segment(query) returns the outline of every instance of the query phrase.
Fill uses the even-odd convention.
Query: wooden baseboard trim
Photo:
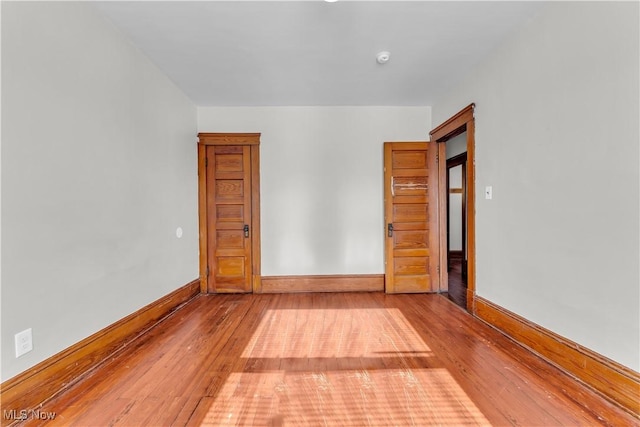
[[[369,275],[338,275],[296,276],[262,276],[260,293],[289,293],[312,292],[363,292],[384,291],[384,275],[380,274],[373,274]]]
[[[200,283],[197,279],[120,320],[1,384],[0,401],[3,411],[18,411],[35,409],[79,380],[102,363],[143,334],[178,308],[200,293]],[[3,418],[1,425],[7,425],[14,421]]]
[[[475,296],[475,312],[476,316],[522,345],[561,369],[593,389],[606,398],[632,414],[640,418],[640,374],[587,348],[569,340],[483,298]]]
[[[467,288],[467,293],[466,291],[467,299],[467,306],[466,308],[469,313],[476,313],[475,307],[476,299],[476,295],[474,290],[470,289]]]
[[[450,258],[453,259],[462,259],[462,251],[460,250],[450,250],[449,253]]]

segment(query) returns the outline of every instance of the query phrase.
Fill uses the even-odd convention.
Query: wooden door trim
[[[252,282],[253,292],[260,292],[261,288],[261,252],[260,247],[261,243],[260,212],[260,174],[259,170],[260,164],[260,152],[259,148],[260,134],[257,134],[257,144],[251,144],[251,169],[252,173],[251,180],[252,204],[251,228],[252,260]]]
[[[198,143],[198,204],[199,226],[199,266],[200,288],[200,293],[207,293],[208,285],[207,280],[208,276],[207,272],[208,248],[207,241],[208,237],[207,216],[207,202],[206,167],[205,163],[206,155],[206,145]]]
[[[438,178],[440,188],[438,192],[438,219],[440,254],[439,292],[448,292],[448,237],[446,228],[448,217],[448,205],[449,195],[447,194],[448,188],[448,172],[446,162],[446,148],[445,143],[436,143],[438,150]]]
[[[467,159],[466,171],[467,187],[467,209],[466,213],[467,249],[467,310],[473,313],[475,311],[476,279],[476,247],[475,240],[476,236],[475,227],[475,121],[474,114],[475,104],[472,103],[432,130],[430,133],[431,140],[438,143],[444,143],[454,137],[466,131],[467,133],[466,141]],[[441,215],[439,220],[440,222],[440,230],[446,227],[445,218]],[[443,271],[447,270],[441,267],[441,282],[443,279]],[[447,190],[441,187],[441,194]]]
[[[198,133],[199,144],[204,145],[259,145],[261,133]]]
[[[622,365],[522,317],[492,302],[481,297],[476,297],[477,317],[512,339],[516,342],[595,390],[614,403],[637,417],[640,413],[640,374]]]
[[[137,342],[154,327],[181,308],[199,294],[199,285],[196,279],[108,326],[52,356],[10,379],[0,385],[0,398],[3,410],[10,411],[34,410],[42,407],[42,404],[88,376],[96,368],[115,357],[115,355]],[[11,422],[3,416],[1,426],[7,425]]]
[[[251,165],[251,231],[252,259],[252,292],[259,292],[261,285],[261,252],[260,247],[261,243],[260,232],[260,174],[259,169],[260,163],[259,150],[261,133],[198,133],[198,182],[199,244],[200,252],[199,261],[200,289],[201,293],[208,293],[208,278],[210,273],[207,269],[209,256],[207,243],[208,235],[208,227],[206,165],[206,147],[218,145],[250,145]]]
[[[441,124],[433,129],[430,133],[432,139],[437,138],[437,142],[444,142],[464,132],[464,128],[469,122],[474,121],[474,114],[475,104],[473,103],[464,108]]]
[[[383,192],[384,202],[383,206],[384,210],[384,227],[385,239],[384,237],[385,274],[384,291],[388,293],[393,289],[394,285],[390,283],[388,278],[392,277],[392,267],[389,261],[389,254],[393,244],[386,234],[388,233],[387,228],[390,220],[391,212],[390,201],[392,197],[390,187],[388,183],[392,168],[391,157],[392,144],[389,142],[385,142],[383,146],[383,168],[384,174],[383,178],[384,194]]]
[[[384,274],[353,274],[351,275],[323,275],[281,276],[266,276],[262,277],[262,284],[261,293],[295,293],[318,292],[379,292],[384,291]]]

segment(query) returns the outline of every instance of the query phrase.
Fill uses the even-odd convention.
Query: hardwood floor
[[[462,272],[462,258],[451,258],[450,263],[451,267],[448,272],[448,291],[446,295],[449,299],[462,308],[466,309],[467,305],[467,286],[466,281],[463,277]]]
[[[233,295],[199,296],[80,383],[42,408],[42,412],[56,412],[53,422],[28,421],[31,425],[99,426],[232,425],[269,426],[328,425],[343,426],[429,425],[612,426],[638,425],[638,420],[616,407],[457,307],[440,294],[388,295],[381,293],[325,293],[315,294]]]

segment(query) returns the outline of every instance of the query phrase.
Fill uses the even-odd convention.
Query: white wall
[[[449,250],[462,250],[462,194],[449,194],[449,204],[450,208],[449,221]],[[467,151],[467,132],[462,133],[447,141],[445,146],[446,150],[446,158],[449,159]],[[451,168],[450,172],[454,170],[454,179],[457,181],[451,181],[452,177],[450,174],[450,187],[461,187],[462,177],[462,167]]]
[[[468,75],[466,81],[434,105],[434,125],[440,123],[471,102],[476,102],[476,194],[482,195],[484,186],[493,185],[493,201],[478,197],[476,207],[477,241],[477,294],[635,370],[640,370],[639,183],[639,4],[635,2],[563,2],[550,5],[524,29],[514,36]]]
[[[196,107],[156,68],[84,2],[2,2],[2,16],[2,381],[7,379],[198,277]],[[34,350],[16,360],[14,353],[13,334],[33,327]],[[177,240],[175,232],[180,225],[185,235]]]
[[[287,107],[233,108],[202,107],[198,109],[198,127],[200,132],[261,132],[261,191],[262,275],[380,274],[384,272],[383,145],[384,141],[426,140],[431,126],[431,107]]]
[[[3,102],[0,102],[0,310],[3,308],[1,307],[2,301],[2,231],[2,198],[1,194],[2,190],[2,178],[3,174],[2,169],[2,106]],[[1,29],[3,2],[0,1],[0,99],[2,94],[2,83],[1,79],[2,61],[1,49],[2,43],[2,33]],[[1,335],[0,336],[0,381],[2,381],[2,371],[1,354],[2,344]],[[1,334],[2,320],[2,316],[0,311],[0,334]]]
[[[449,250],[462,250],[462,193],[449,193]],[[448,169],[449,177],[449,188],[462,188],[462,165],[459,165],[452,168]]]
[[[446,154],[447,160],[455,156],[467,152],[467,133],[466,131],[456,136],[447,141],[445,146],[446,150]]]

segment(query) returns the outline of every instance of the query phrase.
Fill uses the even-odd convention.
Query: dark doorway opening
[[[447,206],[447,244],[448,298],[463,308],[467,308],[467,266],[468,262],[466,236],[466,195],[467,191],[466,178],[466,169],[467,155],[466,151],[447,159],[446,165],[447,167],[446,180]]]

